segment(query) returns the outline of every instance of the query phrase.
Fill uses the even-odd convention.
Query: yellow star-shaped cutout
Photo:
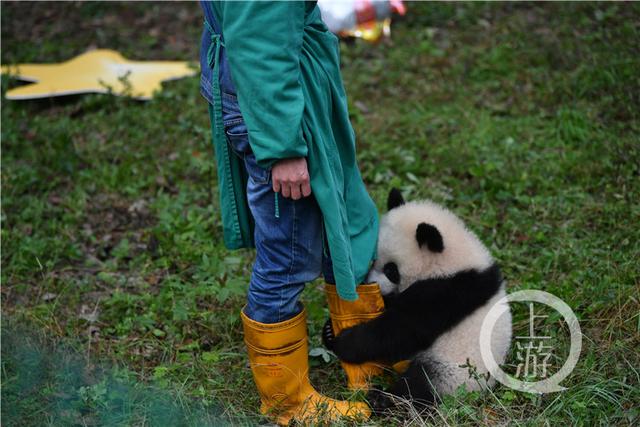
[[[13,100],[31,99],[92,92],[125,95],[144,100],[152,99],[154,91],[161,89],[161,82],[193,75],[197,72],[185,62],[177,61],[129,61],[116,51],[103,49],[86,52],[68,61],[57,64],[20,64],[2,67],[2,73],[11,75],[22,80],[36,82],[7,91],[6,98]]]

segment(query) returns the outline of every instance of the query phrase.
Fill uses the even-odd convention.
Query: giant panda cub
[[[385,300],[385,311],[377,318],[342,331],[339,335],[334,336],[330,321],[324,326],[323,341],[341,360],[351,363],[361,363],[371,361],[389,364],[409,359],[409,367],[385,393],[373,389],[367,397],[374,411],[381,412],[395,405],[391,394],[409,400],[418,410],[433,404],[439,396],[452,393],[463,383],[467,390],[479,390],[492,385],[495,380],[489,379],[481,356],[479,338],[483,319],[492,306],[506,294],[499,268],[486,248],[458,217],[444,208],[430,201],[420,201],[405,203],[400,192],[393,188],[388,197],[388,213],[381,218],[378,245],[378,257],[368,277],[369,282],[378,282]],[[511,340],[511,314],[507,305],[506,312],[500,317],[491,334],[491,347],[494,359],[499,365],[504,362]],[[471,375],[471,366],[478,375]]]

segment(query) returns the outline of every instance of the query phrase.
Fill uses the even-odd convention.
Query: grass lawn
[[[369,190],[381,210],[390,187],[400,187],[409,199],[428,198],[445,204],[467,221],[500,261],[509,290],[541,289],[561,297],[577,314],[584,334],[582,355],[563,392],[537,396],[498,386],[488,394],[461,392],[447,398],[429,418],[404,420],[399,415],[370,421],[374,424],[497,425],[637,425],[640,421],[640,280],[640,8],[637,4],[583,3],[410,3],[408,17],[395,23],[391,39],[380,44],[342,43],[343,73],[358,141],[359,164]],[[146,103],[105,95],[86,95],[38,101],[7,102],[4,93],[19,82],[2,77],[2,416],[4,425],[213,425],[228,421],[251,424],[265,421],[257,413],[259,401],[246,360],[239,316],[253,258],[252,251],[227,251],[223,246],[207,109],[195,77],[168,83],[157,97]],[[202,20],[197,3],[2,3],[2,64],[61,61],[94,47],[117,49],[131,59],[196,59]],[[350,397],[336,358],[312,357],[312,383],[331,396]],[[319,332],[327,316],[320,280],[307,286],[303,298],[309,310],[311,348],[321,347]],[[565,324],[557,318],[551,331],[562,350],[567,338]],[[516,327],[526,331],[524,309],[516,312]]]

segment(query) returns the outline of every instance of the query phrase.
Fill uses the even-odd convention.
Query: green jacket
[[[227,56],[241,111],[248,129],[250,145],[260,166],[269,168],[280,159],[306,156],[310,174],[312,191],[321,209],[339,296],[347,300],[358,299],[355,287],[365,279],[371,262],[375,257],[378,227],[377,209],[367,192],[357,166],[355,151],[355,135],[349,120],[346,97],[339,68],[339,42],[335,35],[329,32],[321,19],[316,2],[240,2],[214,2],[213,11],[221,29]],[[219,35],[213,35],[209,57],[214,69],[212,81],[214,100],[211,110],[214,127],[214,144],[216,151],[225,243],[229,248],[252,247],[252,216],[246,202],[246,179],[240,159],[230,154],[223,128],[217,66],[221,41]]]

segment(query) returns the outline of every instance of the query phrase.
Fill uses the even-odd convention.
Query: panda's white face
[[[368,281],[379,283],[383,295],[404,291],[413,283],[420,280],[438,277],[447,277],[461,271],[473,268],[481,270],[492,265],[493,261],[488,251],[475,235],[469,231],[461,220],[448,210],[430,201],[404,203],[400,196],[401,203],[393,207],[390,201],[390,211],[381,218],[377,253],[378,257],[369,274]]]

